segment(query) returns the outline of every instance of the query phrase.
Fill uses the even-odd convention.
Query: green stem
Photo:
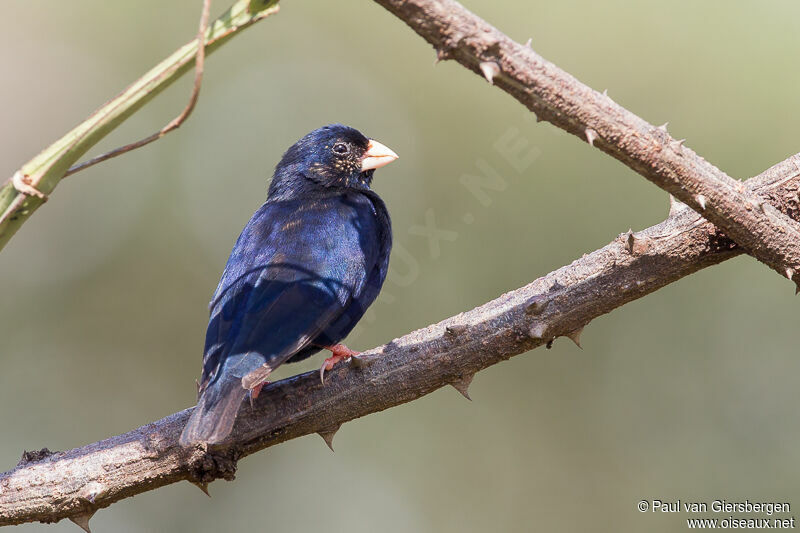
[[[45,195],[49,195],[64,176],[67,170],[93,146],[164,89],[193,67],[197,46],[197,39],[180,48],[136,81],[116,97],[102,106],[83,122],[21,167],[20,171],[30,185]],[[277,0],[237,0],[229,9],[211,24],[206,34],[206,54],[209,54],[239,32],[278,10]],[[22,195],[9,179],[0,189],[0,250],[4,247],[19,228],[44,201],[38,197]]]

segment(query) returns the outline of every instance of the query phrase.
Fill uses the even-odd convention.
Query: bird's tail
[[[182,446],[190,446],[197,443],[203,443],[214,444],[222,441],[230,434],[241,403],[248,391],[242,385],[241,377],[221,376],[216,380],[211,382],[203,392],[182,433],[179,441]]]

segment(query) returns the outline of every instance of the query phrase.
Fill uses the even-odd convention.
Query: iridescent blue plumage
[[[384,202],[369,188],[374,169],[396,158],[392,152],[353,129],[338,124],[317,129],[290,147],[276,168],[266,203],[255,213],[236,242],[212,301],[204,358],[199,401],[180,439],[184,445],[199,442],[215,443],[224,439],[230,432],[241,402],[249,391],[257,390],[271,371],[283,363],[301,360],[328,346],[335,345],[349,333],[378,294],[387,274],[391,240],[391,224]]]

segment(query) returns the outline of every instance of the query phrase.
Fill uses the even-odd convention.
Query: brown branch
[[[536,114],[540,120],[545,120],[575,135],[614,157],[694,209],[722,229],[749,253],[784,276],[794,280],[800,289],[800,225],[760,200],[746,189],[741,182],[733,179],[667,133],[666,126],[655,127],[616,103],[605,94],[597,92],[535,53],[530,47],[517,43],[453,0],[375,0],[405,22],[436,49],[438,59],[453,59],[511,95]]]
[[[84,526],[94,512],[124,498],[182,480],[189,480],[204,489],[215,478],[233,479],[237,459],[275,444],[315,432],[330,442],[336,430],[347,421],[416,399],[450,383],[464,394],[475,372],[565,335],[577,341],[583,327],[597,317],[705,267],[722,262],[740,253],[739,248],[716,228],[689,209],[681,209],[660,224],[636,233],[623,234],[605,247],[478,308],[414,332],[363,354],[358,363],[336,366],[322,386],[317,372],[309,372],[266,386],[252,408],[245,401],[230,440],[214,450],[180,448],[177,440],[190,413],[188,409],[119,436],[65,452],[25,454],[17,468],[0,475],[0,526],[35,521],[53,522],[67,517]],[[799,219],[800,153],[746,182],[747,190],[795,219]]]
[[[138,141],[120,147],[70,167],[65,173],[63,177],[69,176],[102,162],[142,147],[163,137],[170,132],[180,127],[192,112],[198,100],[204,72],[206,33],[208,28],[211,0],[203,0],[203,4],[197,37],[197,50],[195,56],[195,76],[192,91],[188,102],[181,113],[159,131]]]

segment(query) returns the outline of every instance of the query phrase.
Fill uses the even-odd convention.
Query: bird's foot
[[[262,388],[266,385],[272,383],[269,381],[264,381],[249,389],[249,400],[252,409],[254,406],[254,401],[259,395]]]
[[[343,360],[349,359],[360,354],[361,353],[348,348],[342,344],[337,344],[333,346],[323,346],[323,348],[332,352],[332,356],[324,360],[323,364],[320,368],[320,378],[322,383],[324,384],[324,374],[326,370],[330,370],[338,363]]]

